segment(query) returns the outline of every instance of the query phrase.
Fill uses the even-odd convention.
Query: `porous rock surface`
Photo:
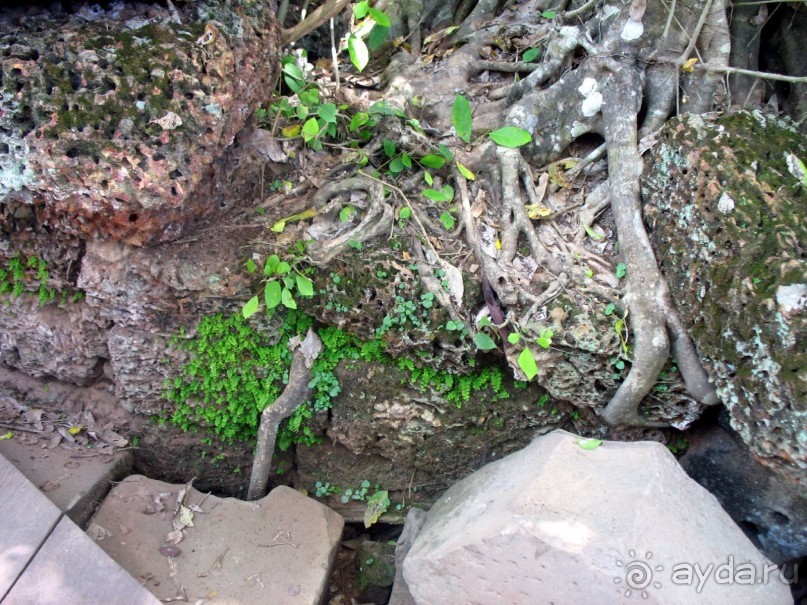
[[[283,486],[276,488],[261,500],[249,502],[206,495],[190,487],[184,502],[193,523],[180,530],[184,536],[177,544],[178,535],[168,538],[177,523],[175,513],[184,488],[132,474],[112,490],[93,518],[87,531],[108,554],[158,598],[171,599],[184,592],[185,600],[193,603],[202,598],[243,605],[270,603],[319,605],[323,600],[344,524],[343,519],[335,512],[294,490]]]
[[[155,4],[113,3],[107,8],[76,4],[73,12],[40,8],[20,9],[4,14],[0,26],[0,195],[3,223],[27,223],[82,237],[107,236],[138,245],[177,239],[192,222],[219,211],[230,203],[227,188],[233,164],[227,150],[271,85],[277,62],[277,25],[270,2],[206,0],[180,4],[182,12]]]
[[[428,519],[404,561],[404,577],[417,605],[482,604],[621,603],[637,597],[643,602],[687,605],[691,603],[769,605],[792,603],[791,592],[775,570],[722,509],[714,497],[687,476],[664,445],[647,442],[629,443],[607,442],[592,450],[581,448],[578,437],[562,430],[538,438],[523,450],[488,465],[452,487],[430,510]],[[717,583],[714,576],[698,585],[694,573],[695,563],[702,567],[727,565],[725,573],[734,581]],[[736,571],[741,563],[746,574],[744,584],[737,583]],[[768,565],[768,581],[755,583]]]
[[[807,486],[807,247],[807,185],[795,159],[807,158],[807,139],[788,121],[757,113],[740,112],[719,117],[683,116],[669,122],[660,135],[644,181],[647,221],[652,229],[652,241],[672,293],[722,401],[730,413],[731,425],[760,460]]]

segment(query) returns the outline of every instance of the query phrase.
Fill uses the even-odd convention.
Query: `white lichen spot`
[[[807,168],[801,159],[791,152],[784,153],[784,156],[788,170],[801,184],[807,184]]]
[[[601,93],[597,92],[594,92],[585,98],[582,104],[581,109],[582,115],[586,117],[591,117],[597,114],[600,110],[603,104],[603,98]]]
[[[619,13],[620,9],[613,5],[605,5],[602,9],[602,15],[604,20],[618,13]]]
[[[623,27],[620,38],[624,41],[631,41],[636,40],[642,36],[644,29],[642,23],[629,18]]]
[[[210,103],[204,106],[205,111],[210,114],[220,118],[224,115],[220,104],[216,103]]]
[[[597,89],[597,82],[594,78],[586,77],[583,81],[578,90],[583,97],[587,97]]]
[[[790,317],[804,310],[807,306],[807,284],[792,284],[784,286],[778,286],[776,293],[776,300],[779,306],[779,309],[784,316]]]
[[[574,138],[579,137],[591,131],[588,125],[575,120],[570,128],[570,132]]]
[[[0,198],[4,198],[8,193],[19,191],[28,186],[36,180],[36,176],[28,162],[29,146],[23,138],[12,135],[7,135],[0,133],[0,145],[7,149],[7,153],[0,155]]]
[[[730,213],[735,207],[735,203],[733,199],[727,192],[723,192],[720,197],[718,201],[717,207],[720,212],[724,214]]]
[[[159,125],[163,130],[172,130],[177,128],[183,124],[182,119],[175,113],[170,111],[161,117],[153,120],[149,123],[155,123]]]

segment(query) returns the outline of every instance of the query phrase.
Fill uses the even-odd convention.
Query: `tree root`
[[[360,176],[333,182],[326,185],[311,199],[315,208],[322,209],[330,199],[339,194],[345,194],[354,191],[367,191],[369,204],[359,225],[354,229],[329,240],[316,241],[308,247],[308,256],[311,263],[320,267],[325,266],[350,247],[351,242],[361,243],[390,230],[393,219],[393,208],[385,203],[383,189],[381,184],[366,177]],[[338,214],[340,208],[334,208],[334,214]]]
[[[311,329],[302,344],[297,336],[288,343],[294,351],[287,384],[280,396],[262,411],[260,421],[256,449],[247,496],[247,500],[255,500],[264,496],[266,492],[279,424],[293,413],[298,407],[306,402],[310,392],[309,385],[312,378],[311,367],[313,361],[318,355],[322,345],[319,339]]]

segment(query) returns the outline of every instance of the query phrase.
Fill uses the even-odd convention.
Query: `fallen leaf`
[[[13,437],[13,433],[10,431],[9,431],[2,435],[0,435],[0,441],[11,439]]]
[[[50,492],[60,488],[61,486],[59,482],[55,480],[47,482],[40,487],[41,491],[46,492]]]
[[[112,533],[102,526],[94,522],[91,522],[85,532],[89,537],[95,541],[101,541],[113,535]]]
[[[442,261],[442,267],[446,273],[445,277],[449,287],[448,289],[452,297],[456,303],[461,304],[463,300],[464,292],[464,284],[461,271],[456,267],[445,261]]]
[[[167,557],[172,558],[176,557],[180,555],[182,551],[177,546],[171,545],[166,545],[165,546],[161,546],[158,550],[161,554]]]

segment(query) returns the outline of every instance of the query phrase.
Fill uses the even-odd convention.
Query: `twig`
[[[700,15],[688,45],[684,51],[679,57],[676,62],[677,66],[682,66],[689,58],[696,45],[702,29],[709,15],[712,6],[713,0],[708,0],[703,10]]]
[[[333,65],[336,84],[336,90],[337,92],[341,89],[338,61],[338,53],[335,42],[334,21],[332,16],[329,21],[330,30],[331,48],[332,59]]]
[[[0,428],[3,428],[11,430],[15,430],[23,432],[38,434],[44,432],[34,429],[30,429],[4,423],[0,423]]]
[[[801,76],[791,76],[767,72],[762,72],[727,66],[719,66],[706,63],[694,65],[695,69],[720,73],[745,75],[762,79],[792,83],[807,83],[807,77]]]
[[[331,18],[340,12],[343,8],[349,4],[349,0],[327,0],[324,4],[313,11],[300,23],[292,28],[283,30],[281,37],[281,45],[285,46],[298,40],[319,27]]]

